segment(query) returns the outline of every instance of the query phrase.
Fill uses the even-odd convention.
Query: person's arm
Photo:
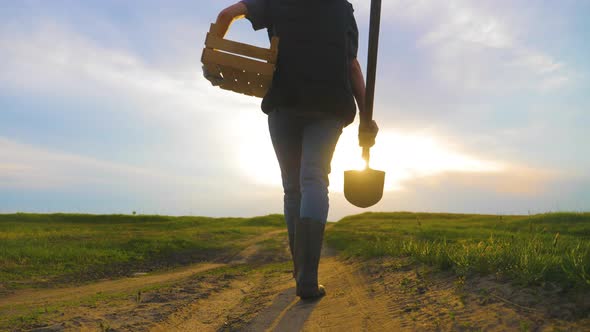
[[[361,120],[361,124],[367,121],[364,119],[365,111],[365,96],[366,88],[364,78],[360,64],[356,58],[351,62],[350,75],[351,75],[350,80],[351,78],[352,91],[357,103]]]
[[[248,14],[248,8],[243,2],[239,2],[222,10],[219,14],[216,21],[217,30],[216,33],[219,37],[224,37],[233,21],[243,18]]]

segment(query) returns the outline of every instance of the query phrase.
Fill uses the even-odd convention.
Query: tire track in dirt
[[[242,242],[241,245],[247,247],[240,252],[224,259],[219,262],[209,263],[199,263],[169,271],[163,272],[158,272],[141,276],[124,278],[113,280],[100,281],[86,285],[71,287],[51,289],[36,289],[17,291],[10,295],[0,298],[0,310],[4,307],[22,305],[33,306],[50,304],[56,302],[63,302],[70,301],[98,294],[118,293],[154,285],[177,281],[188,277],[195,274],[232,264],[238,264],[243,262],[256,251],[255,246],[260,242],[286,232],[285,230],[272,231]]]
[[[250,292],[253,287],[252,283],[241,280],[236,280],[226,289],[209,297],[205,300],[193,302],[175,312],[163,321],[158,323],[149,330],[152,331],[159,331],[163,332],[172,331],[215,331],[224,323],[228,311],[238,305],[246,293]]]

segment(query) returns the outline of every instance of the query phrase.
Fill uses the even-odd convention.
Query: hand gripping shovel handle
[[[374,100],[375,89],[376,73],[378,50],[380,26],[381,6],[381,0],[372,0],[371,3],[370,22],[368,58],[367,69],[367,81],[365,99],[366,103],[365,108],[365,114],[361,116],[368,122],[372,121]],[[370,148],[363,148],[363,158],[368,165],[370,157]]]

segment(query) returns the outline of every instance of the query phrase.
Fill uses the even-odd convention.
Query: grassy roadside
[[[335,225],[327,235],[327,241],[332,247],[344,251],[345,255],[366,257],[389,256],[402,256],[446,270],[452,270],[461,275],[476,273],[485,274],[492,274],[528,285],[550,282],[566,288],[575,287],[590,288],[590,213],[557,213],[529,216],[505,216],[483,215],[416,213],[368,213],[344,218]]]
[[[0,216],[0,292],[15,289],[95,280],[108,277],[128,275],[138,271],[151,271],[201,261],[209,261],[234,253],[241,248],[240,242],[270,231],[282,229],[285,225],[281,215],[251,218],[222,218],[110,215],[52,214],[8,214]]]

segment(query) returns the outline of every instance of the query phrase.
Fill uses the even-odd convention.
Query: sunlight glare
[[[231,127],[230,131],[236,133],[234,140],[237,150],[235,154],[237,157],[236,163],[242,175],[252,180],[254,183],[268,186],[281,187],[281,175],[279,166],[274,151],[268,130],[267,119],[265,115],[259,112],[253,112],[241,112],[234,117],[235,122]]]
[[[402,190],[404,182],[421,177],[433,176],[448,172],[458,172],[469,173],[478,172],[483,173],[500,172],[505,168],[502,164],[484,160],[455,151],[444,144],[434,136],[426,133],[404,133],[382,128],[376,140],[376,144],[371,150],[370,168],[386,172],[385,191]],[[357,131],[358,125],[355,123],[346,128],[343,133],[333,158],[330,190],[339,192],[343,191],[343,172],[350,169],[361,170],[365,167],[365,163],[361,156],[363,150],[358,146]]]
[[[377,138],[376,144],[371,150],[370,168],[386,171],[385,190],[390,191],[402,190],[404,183],[419,178],[439,175],[452,172],[469,173],[494,173],[504,171],[507,167],[501,163],[482,159],[456,151],[434,135],[427,133],[408,133],[382,128]],[[280,171],[269,136],[266,119],[258,114],[240,112],[232,129],[235,134],[237,164],[242,174],[257,184],[280,187],[281,183]],[[343,192],[343,173],[347,170],[362,170],[366,168],[366,164],[362,157],[362,150],[358,145],[357,133],[358,123],[356,122],[344,129],[333,157],[330,179],[330,191]]]

